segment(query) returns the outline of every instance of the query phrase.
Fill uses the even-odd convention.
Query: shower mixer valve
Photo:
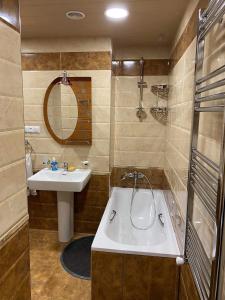
[[[141,179],[145,177],[145,176],[144,174],[140,172],[135,171],[133,172],[126,173],[121,176],[121,180],[130,179]]]

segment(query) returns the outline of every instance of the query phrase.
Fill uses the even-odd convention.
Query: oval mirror
[[[77,100],[75,95],[70,85],[57,84],[53,86],[49,95],[47,106],[47,115],[49,122],[49,124],[54,133],[58,138],[63,140],[69,138],[73,133],[76,127],[78,116],[78,111]]]
[[[70,84],[63,84],[62,77],[58,77],[50,84],[46,92],[44,103],[44,118],[46,126],[49,132],[54,139],[61,144],[84,144],[91,145],[91,78],[73,77],[68,78]]]

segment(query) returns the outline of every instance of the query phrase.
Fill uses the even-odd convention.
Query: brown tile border
[[[22,70],[60,70],[60,53],[25,53],[21,55],[23,56],[22,57],[21,61],[22,65]]]
[[[0,21],[1,21],[13,29],[18,32],[20,32],[20,25],[19,6],[19,1],[17,0],[1,0],[0,3]]]
[[[112,71],[114,76],[139,76],[140,74],[140,62],[137,60],[116,60],[112,61]],[[170,64],[169,66],[170,61],[167,59],[147,59],[145,60],[144,71],[144,75],[147,76],[154,76],[167,75],[169,74]]]
[[[31,299],[30,290],[30,273],[29,250],[29,230],[28,223],[25,223],[7,240],[3,244],[0,249],[0,290],[1,300],[16,299],[24,299],[28,300]]]
[[[198,13],[199,9],[207,7],[209,1],[205,0],[200,0],[190,19],[176,45],[171,55],[170,60],[171,61],[170,66],[171,71],[183,55],[188,47],[189,47],[191,43],[194,39],[196,37],[197,31]]]
[[[49,53],[22,53],[22,70],[26,71],[39,70],[99,70],[111,70],[111,53],[106,51],[100,52],[65,52],[59,53],[61,52]]]
[[[67,70],[111,70],[111,53],[109,52],[103,51],[105,52],[67,52],[61,53],[61,68]]]
[[[124,173],[128,173],[133,171],[135,170],[139,172],[141,172],[146,175],[146,177],[150,180],[153,189],[159,189],[163,190],[168,189],[168,183],[163,169],[157,168],[152,168],[144,169],[133,167],[114,167],[112,170],[111,176],[110,178],[111,186],[124,187],[133,187],[133,183],[132,180],[122,180],[121,182],[121,177],[122,177]],[[138,187],[141,188],[149,188],[145,178],[138,183]]]

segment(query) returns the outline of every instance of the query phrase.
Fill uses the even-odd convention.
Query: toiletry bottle
[[[58,170],[58,163],[55,158],[56,157],[53,157],[51,163],[51,170],[54,171]]]

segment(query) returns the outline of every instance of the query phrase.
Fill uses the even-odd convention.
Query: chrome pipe
[[[215,24],[220,21],[220,20],[223,16],[225,12],[225,5],[224,0],[221,0],[220,2],[214,9],[210,14],[206,22],[206,23],[203,24],[203,29],[199,36],[199,40],[203,39]],[[216,13],[218,10],[219,12],[216,15]]]
[[[202,252],[198,249],[197,248],[196,244],[192,242],[193,238],[193,237],[190,233],[191,240],[189,237],[188,240],[188,250],[197,257],[197,261],[198,259],[201,263],[201,268],[204,274],[205,274],[205,278],[207,281],[208,285],[210,285],[211,267],[211,265],[207,266],[207,263],[206,258],[202,258]]]
[[[220,11],[220,8],[224,1],[225,0],[219,0],[215,1],[213,5],[209,6],[209,9],[207,9],[207,15],[204,16],[206,17],[203,17],[203,27],[207,25],[207,24],[211,22],[210,21],[214,20],[216,13]]]
[[[190,266],[194,276],[197,287],[198,288],[201,299],[202,300],[208,300],[209,294],[209,290],[208,292],[202,283],[202,279],[201,275],[194,262],[193,263],[193,259],[191,256],[189,259],[190,262]]]
[[[213,221],[215,221],[215,217],[216,209],[215,203],[205,191],[203,187],[198,183],[200,182],[196,180],[194,181],[192,177],[192,185],[195,189],[195,191],[198,197],[201,202],[205,207],[208,212],[212,218]]]
[[[195,111],[198,112],[223,112],[224,110],[224,105],[220,105],[222,106],[218,106],[202,107],[195,107]]]
[[[203,97],[195,96],[195,102],[198,103],[204,102],[208,101],[217,100],[225,99],[225,92],[220,93],[216,94]]]
[[[202,278],[204,282],[204,285],[207,289],[209,293],[210,285],[210,276],[207,272],[206,274],[206,268],[205,270],[203,261],[200,256],[201,255],[200,253],[196,251],[196,245],[190,244],[191,246],[188,250],[191,257],[192,255],[193,259],[193,260],[195,264],[199,270],[202,275]],[[198,258],[199,256],[199,260]]]
[[[210,278],[211,272],[211,266],[212,266],[208,257],[203,247],[199,237],[197,234],[195,228],[194,231],[189,228],[188,246],[188,247],[193,248],[194,248],[194,250],[198,251],[200,261],[201,260],[202,260],[204,267],[206,273],[209,278]]]
[[[203,195],[204,195],[205,199],[209,201],[208,202],[214,211],[215,213],[216,211],[216,196],[212,195],[206,186],[204,186],[204,185],[199,178],[195,176],[196,177],[192,176],[191,179],[192,179],[192,183],[198,187]]]
[[[207,15],[212,9],[219,0],[211,0],[210,2],[209,0],[209,3],[208,7],[204,10],[202,14],[202,18],[206,17]]]
[[[207,75],[197,80],[196,83],[197,85],[201,84],[206,81],[221,74],[221,73],[225,72],[225,65],[224,65],[219,68],[213,71]]]
[[[198,197],[202,203],[205,207],[211,217],[214,222],[215,222],[216,218],[215,217],[215,211],[213,211],[213,208],[209,205],[208,200],[206,200],[201,192],[201,189],[200,192],[197,188],[197,185],[192,183],[191,182],[191,186]]]
[[[225,79],[222,79],[206,86],[200,88],[196,90],[196,94],[199,94],[203,92],[208,91],[212,89],[218,88],[219,87],[225,85]]]
[[[218,173],[219,173],[219,168],[217,164],[216,164],[211,160],[197,150],[198,149],[192,148],[192,152],[194,156],[195,155],[197,157],[198,157],[210,167],[215,171]]]
[[[215,188],[207,177],[205,177],[205,175],[198,169],[193,166],[192,169],[193,176],[195,176],[199,177],[200,180],[205,184],[215,197],[217,196],[217,189],[215,189]]]
[[[205,175],[205,176],[209,178],[209,180],[213,181],[215,183],[211,183],[216,186],[216,189],[218,189],[218,175],[217,177],[212,173],[202,164],[201,163],[201,162],[194,158],[192,161],[196,168],[197,166]]]

